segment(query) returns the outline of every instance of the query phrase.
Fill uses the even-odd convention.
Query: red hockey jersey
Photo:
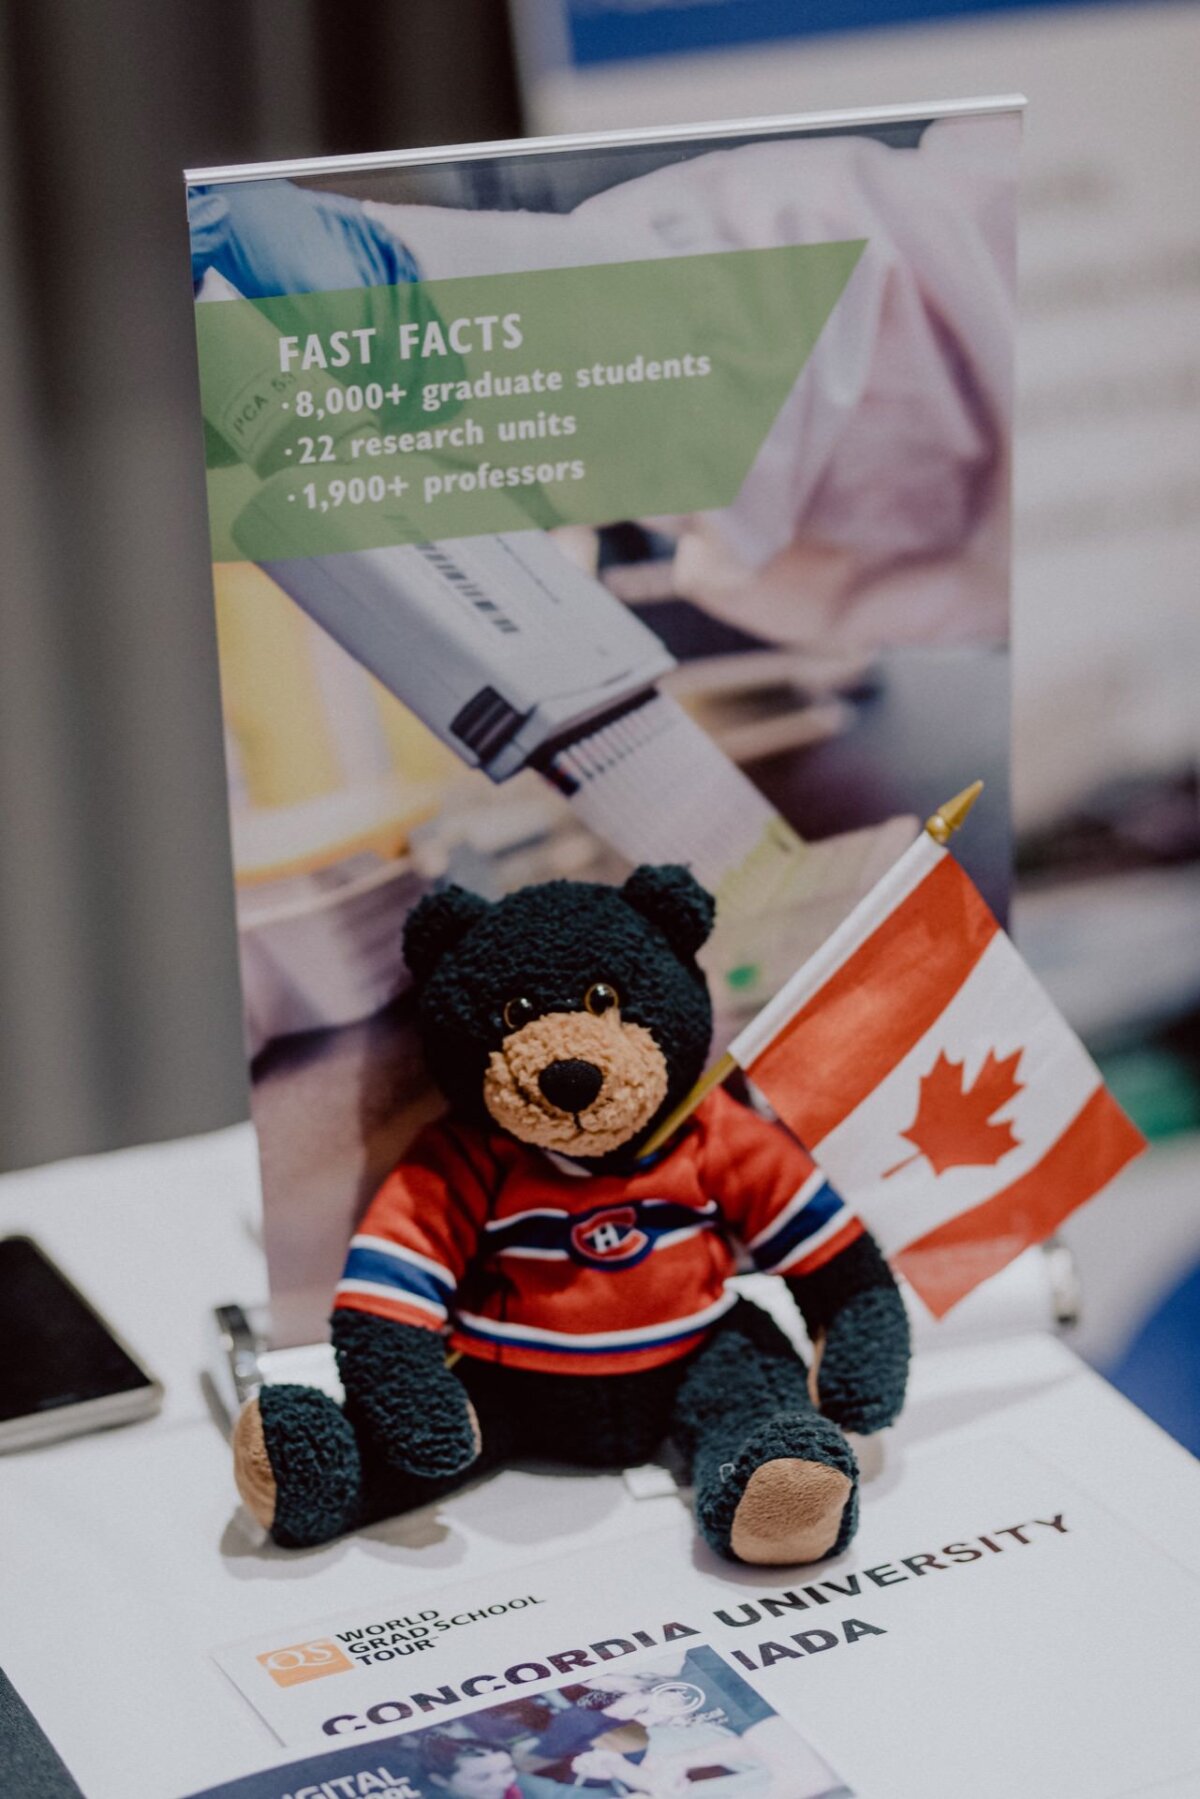
[[[451,1346],[467,1355],[512,1366],[563,1373],[626,1372],[663,1364],[692,1350],[736,1296],[726,1285],[737,1264],[737,1243],[761,1271],[797,1276],[818,1267],[861,1233],[862,1227],[795,1139],[718,1090],[700,1105],[684,1135],[666,1155],[630,1176],[592,1175],[513,1139],[444,1121],[426,1129],[374,1197],[352,1242],[334,1305],[448,1333]]]

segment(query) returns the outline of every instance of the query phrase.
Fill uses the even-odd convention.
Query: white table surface
[[[619,1476],[546,1477],[509,1470],[433,1508],[301,1555],[268,1547],[236,1503],[228,1450],[200,1379],[209,1357],[209,1312],[216,1303],[265,1297],[265,1271],[257,1234],[257,1168],[249,1126],[204,1137],[0,1178],[0,1234],[26,1229],[41,1240],[167,1384],[166,1404],[157,1420],[0,1459],[0,1662],[91,1799],[167,1799],[288,1758],[208,1658],[212,1647],[277,1627],[283,1632],[380,1594],[399,1597],[655,1526],[678,1501],[671,1497],[637,1501]],[[912,1449],[1002,1433],[1068,1472],[1167,1554],[1200,1572],[1200,1467],[1048,1334],[1029,1333],[981,1344],[959,1342],[917,1355],[909,1404],[885,1451],[892,1477]]]

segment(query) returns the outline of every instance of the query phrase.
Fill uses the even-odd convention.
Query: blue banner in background
[[[1044,0],[900,0],[738,0],[565,0],[571,58],[576,67],[717,49],[980,13],[1022,10],[1044,4]],[[1090,0],[1052,0],[1053,5],[1088,4]]]

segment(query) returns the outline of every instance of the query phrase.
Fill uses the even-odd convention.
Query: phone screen
[[[0,1340],[6,1352],[0,1356],[0,1422],[148,1386],[147,1377],[37,1246],[26,1237],[0,1239]]]

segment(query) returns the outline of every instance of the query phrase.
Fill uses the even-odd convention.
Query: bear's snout
[[[555,1060],[540,1071],[537,1078],[539,1088],[546,1099],[559,1110],[574,1115],[584,1112],[595,1100],[601,1091],[604,1081],[603,1071],[592,1062],[576,1058]]]
[[[624,1018],[614,1006],[598,1017],[585,1010],[545,1012],[508,1034],[489,1058],[483,1086],[484,1103],[492,1118],[519,1141],[576,1156],[598,1157],[621,1147],[646,1125],[667,1097],[668,1077],[664,1054],[647,1028]]]

